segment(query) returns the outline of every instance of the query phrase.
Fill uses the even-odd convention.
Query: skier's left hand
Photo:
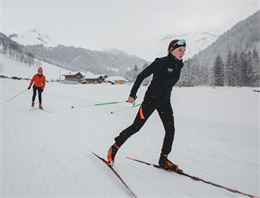
[[[135,100],[135,98],[134,98],[130,96],[129,95],[127,102],[132,103],[133,104]]]
[[[44,88],[42,88],[41,91],[42,93],[44,90]]]

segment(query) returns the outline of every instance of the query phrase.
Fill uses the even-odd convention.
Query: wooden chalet
[[[106,75],[88,75],[80,81],[82,82],[80,83],[85,84],[99,84],[103,83],[108,76]]]
[[[72,74],[73,73],[66,74],[68,75],[63,75],[65,78],[65,80],[70,81],[76,81],[81,82],[82,78],[83,80],[85,76],[80,72],[79,72]]]

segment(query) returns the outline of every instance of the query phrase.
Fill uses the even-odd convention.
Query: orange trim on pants
[[[139,110],[140,115],[140,119],[143,120],[145,119],[143,112],[143,110],[141,106]]]

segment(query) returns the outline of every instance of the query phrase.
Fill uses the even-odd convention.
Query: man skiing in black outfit
[[[141,84],[144,79],[153,74],[153,78],[147,90],[143,101],[140,107],[137,115],[132,125],[127,128],[120,133],[115,139],[115,143],[109,148],[107,156],[108,163],[112,165],[116,154],[121,145],[132,135],[139,131],[156,108],[164,126],[165,131],[165,135],[159,161],[160,166],[166,169],[177,170],[178,166],[173,163],[168,159],[168,155],[171,151],[175,132],[173,111],[171,105],[170,100],[172,88],[177,82],[179,80],[182,67],[183,67],[183,63],[182,59],[184,55],[186,47],[186,40],[174,40],[170,42],[168,49],[168,56],[160,58],[156,58],[154,62],[152,63],[138,75],[129,95],[128,102],[133,103],[135,100],[137,91]]]

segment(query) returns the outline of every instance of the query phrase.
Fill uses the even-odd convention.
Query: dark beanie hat
[[[177,39],[173,40],[169,43],[168,50],[168,54],[171,50],[172,51],[177,48],[180,47],[185,47],[186,45],[186,41],[182,39],[181,40]]]

